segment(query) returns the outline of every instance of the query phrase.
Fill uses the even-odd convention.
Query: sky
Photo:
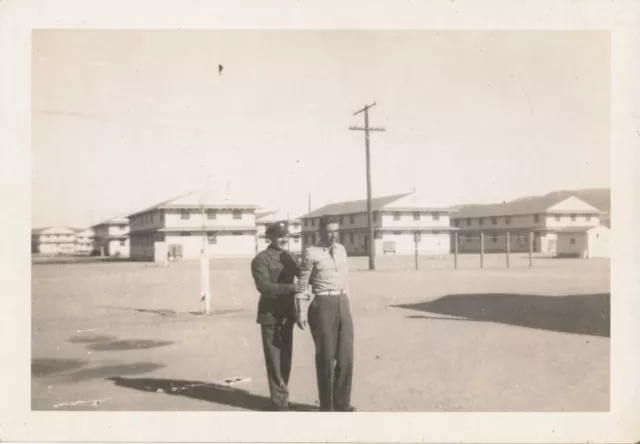
[[[369,112],[371,125],[387,130],[370,135],[373,196],[416,191],[437,205],[496,202],[563,189],[609,187],[610,109],[610,41],[606,31],[435,31],[121,30],[38,30],[33,33],[32,96],[32,226],[60,225],[84,227],[114,216],[125,215],[205,185],[244,198],[254,204],[299,216],[307,212],[310,193],[312,209],[336,201],[366,198],[364,132],[347,130],[352,125],[363,126],[363,116],[352,114],[366,104],[377,103]]]

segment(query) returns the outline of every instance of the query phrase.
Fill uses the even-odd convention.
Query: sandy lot
[[[413,257],[386,257],[378,260],[378,271],[367,271],[367,258],[351,258],[351,300],[356,332],[356,360],[353,401],[360,411],[605,411],[609,409],[609,356],[610,350],[609,261],[535,257],[533,267],[529,267],[527,255],[512,255],[510,269],[505,268],[505,255],[486,255],[484,269],[479,269],[479,256],[460,256],[459,269],[453,269],[453,258],[433,259],[421,258],[419,271],[413,270]],[[213,315],[199,315],[199,261],[186,261],[166,267],[143,263],[86,261],[49,264],[40,260],[32,266],[32,404],[33,410],[260,410],[266,407],[268,393],[258,326],[255,322],[257,295],[250,276],[248,260],[210,261]],[[317,398],[311,334],[295,329],[291,393],[299,411],[314,410]]]

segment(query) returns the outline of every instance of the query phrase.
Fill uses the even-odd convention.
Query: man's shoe
[[[358,410],[353,406],[344,406],[346,407],[337,408],[336,411],[341,412],[355,412]]]

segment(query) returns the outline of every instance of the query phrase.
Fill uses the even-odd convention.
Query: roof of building
[[[546,195],[519,199],[508,202],[489,204],[482,204],[466,205],[454,207],[457,211],[453,218],[491,217],[494,216],[510,216],[547,213],[554,206],[572,197],[553,195]],[[602,213],[598,209],[582,201],[586,206],[591,208],[588,212],[595,213]],[[560,210],[556,212],[564,212]]]
[[[50,234],[74,234],[86,230],[78,228],[65,226],[50,226],[48,227],[33,228],[31,231],[33,235],[40,234],[46,231]]]
[[[117,216],[100,222],[92,226],[91,228],[94,228],[99,226],[110,225],[120,225],[127,224],[129,223],[129,219],[125,216]]]
[[[242,199],[229,195],[213,191],[192,191],[172,198],[135,212],[129,215],[128,218],[157,209],[164,209],[173,208],[177,209],[200,208],[203,206],[207,209],[249,209],[254,210],[259,208],[257,205],[248,203],[248,199]]]
[[[300,219],[293,219],[289,213],[276,209],[269,210],[261,208],[256,211],[256,223],[269,223],[284,220],[288,220],[289,222],[293,222],[300,223]]]
[[[372,211],[389,210],[394,210],[398,211],[405,210],[427,210],[449,212],[456,211],[442,206],[436,206],[429,203],[429,200],[418,194],[413,192],[399,194],[372,198]],[[318,217],[328,215],[354,214],[367,212],[367,200],[363,199],[329,204],[300,217],[300,219]]]

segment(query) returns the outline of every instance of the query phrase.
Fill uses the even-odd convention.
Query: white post
[[[210,313],[211,298],[210,289],[209,266],[208,243],[208,239],[206,229],[206,214],[205,209],[206,187],[201,207],[202,227],[202,235],[203,245],[201,251],[201,293],[202,311],[205,315]]]

